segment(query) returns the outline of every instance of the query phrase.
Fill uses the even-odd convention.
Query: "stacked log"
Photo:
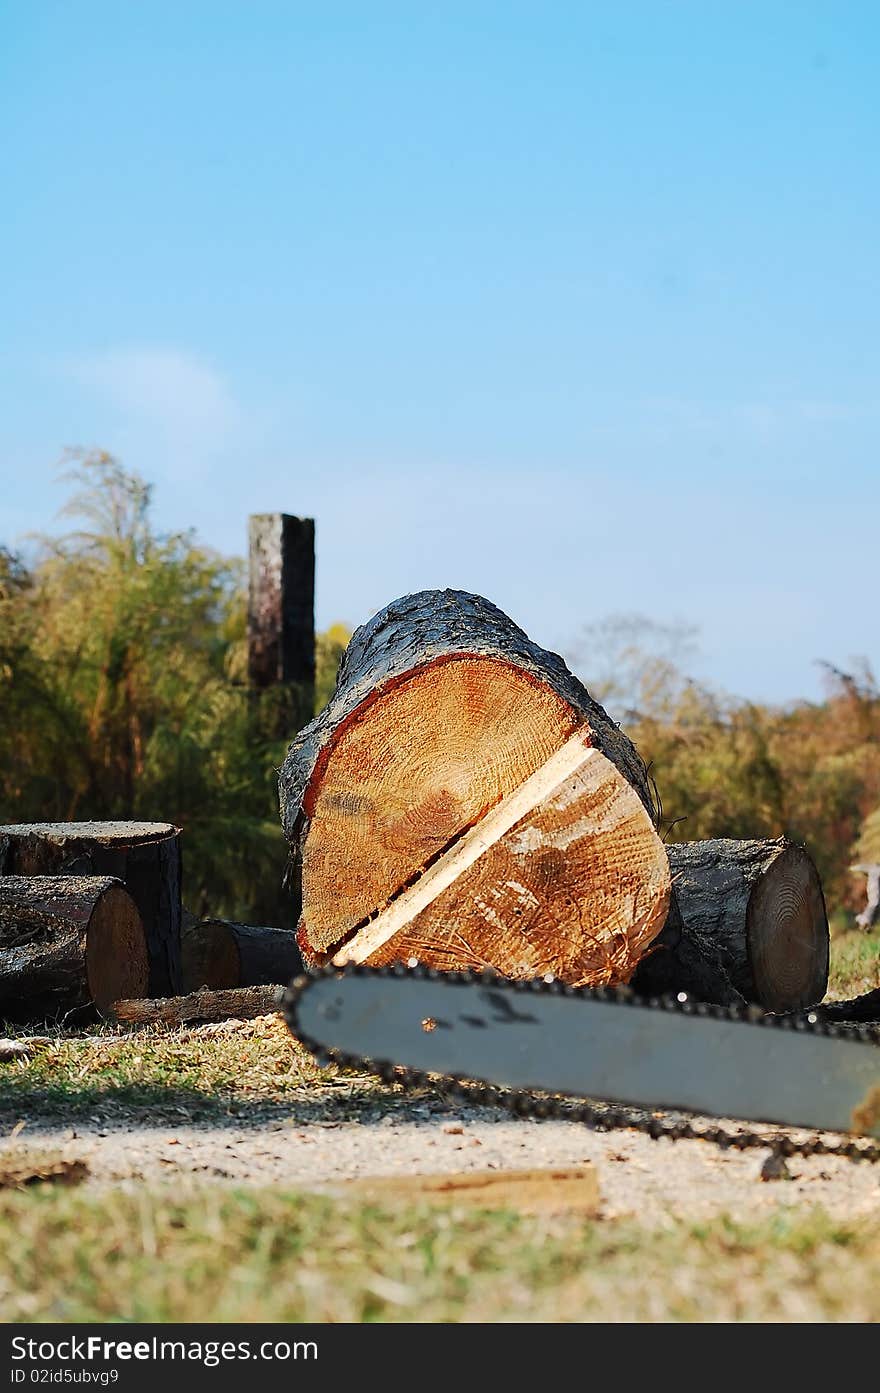
[[[279,775],[282,825],[291,850],[289,882],[296,900],[297,933],[218,919],[181,923],[179,830],[166,823],[49,823],[0,826],[0,1009],[58,1014],[93,1002],[103,1011],[120,1002],[120,1019],[203,1019],[233,1003],[253,1010],[268,989],[288,982],[303,965],[419,963],[445,971],[489,968],[510,979],[552,977],[572,985],[631,984],[648,996],[683,991],[706,1002],[753,1002],[772,1012],[795,1011],[820,1001],[827,987],[829,934],[821,883],[807,852],[785,839],[663,845],[657,835],[649,776],[635,748],[557,655],[539,648],[501,611],[481,597],[450,590],[422,592],[394,602],[356,633],[345,655],[331,703],[293,742]]]
[[[289,930],[249,925],[218,919],[210,919],[184,924],[182,936],[183,992],[192,993],[205,986],[213,990],[287,984],[302,971],[302,960],[294,933]]]
[[[115,821],[71,822],[0,825],[0,875],[33,876],[110,876],[122,881],[137,906],[144,925],[150,961],[149,990],[152,996],[170,995],[180,988],[181,869],[180,830],[168,823],[146,823]]]
[[[105,1015],[118,998],[145,995],[148,987],[148,957],[146,935],[136,904],[119,881],[108,877],[66,876],[4,876],[0,878],[0,1016],[15,1019],[58,1018],[91,1004]]]
[[[668,917],[671,878],[666,853],[656,833],[647,771],[633,746],[557,655],[537,647],[506,615],[483,598],[457,591],[428,591],[396,601],[355,633],[341,666],[336,690],[326,710],[293,741],[279,777],[282,821],[291,850],[291,882],[298,900],[300,946],[309,964],[366,962],[374,965],[413,959],[441,969],[489,967],[517,980],[550,974],[574,985],[625,981]]]

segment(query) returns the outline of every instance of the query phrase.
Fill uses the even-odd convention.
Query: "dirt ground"
[[[17,1148],[60,1144],[65,1155],[87,1162],[88,1184],[136,1186],[211,1181],[319,1189],[379,1176],[576,1167],[590,1162],[598,1172],[601,1217],[634,1216],[645,1222],[662,1223],[665,1216],[698,1219],[726,1211],[751,1217],[780,1206],[820,1204],[831,1214],[849,1218],[880,1212],[880,1167],[824,1157],[789,1160],[790,1178],[767,1181],[760,1174],[769,1151],[723,1152],[706,1142],[653,1140],[632,1130],[596,1134],[575,1122],[512,1119],[507,1113],[483,1108],[459,1110],[448,1104],[422,1104],[401,1097],[394,1112],[372,1119],[304,1122],[275,1116],[274,1120],[203,1125],[77,1122],[74,1126],[27,1125],[16,1138]]]

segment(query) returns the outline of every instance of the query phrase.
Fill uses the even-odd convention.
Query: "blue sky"
[[[318,519],[318,622],[360,622],[398,593],[447,584],[487,593],[548,647],[573,648],[581,625],[620,610],[701,626],[700,676],[738,694],[781,701],[819,694],[817,659],[866,654],[879,669],[880,514],[878,70],[880,13],[874,4],[676,3],[268,3],[100,3],[0,0],[0,371],[0,541],[50,525],[64,494],[53,482],[63,446],[104,446],[154,482],[161,525],[192,526],[215,547],[241,553],[249,511],[286,510]]]

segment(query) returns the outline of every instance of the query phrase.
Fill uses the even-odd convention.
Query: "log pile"
[[[168,995],[180,987],[181,871],[180,829],[166,823],[105,821],[21,824],[0,826],[0,875],[39,876],[110,876],[121,880],[138,907],[145,930],[149,956],[149,989],[152,996]]]
[[[142,1002],[142,1020],[175,1020],[180,991],[199,993],[197,1019],[218,1019],[236,1009],[254,1014],[248,991],[285,985],[303,968],[293,931],[212,920],[200,922],[181,908],[180,829],[164,823],[84,822],[0,826],[0,1020],[59,1020],[88,1013],[134,1021],[140,1019],[132,1001]],[[200,988],[223,988],[218,1001],[207,1001]],[[263,1006],[275,997],[269,989],[258,997]]]
[[[282,827],[290,848],[289,884],[295,899],[296,932],[186,915],[181,906],[180,831],[169,823],[20,824],[0,827],[0,1016],[55,1017],[86,1007],[134,1023],[218,1019],[229,1012],[262,1010],[303,965],[420,963],[444,971],[488,968],[508,978],[552,977],[572,985],[628,984],[646,996],[685,991],[704,1002],[753,1002],[772,1012],[794,1011],[821,1001],[828,981],[828,926],[820,879],[805,849],[783,839],[665,845],[658,836],[650,777],[636,749],[558,656],[540,648],[490,601],[459,591],[428,591],[392,603],[352,637],[329,706],[293,739],[279,776]]]
[[[493,604],[465,592],[432,590],[390,604],[352,637],[329,706],[293,741],[279,776],[282,822],[291,851],[289,880],[296,899],[299,944],[308,965],[414,962],[446,971],[489,967],[509,978],[548,976],[579,986],[627,983],[649,996],[683,990],[711,1002],[753,1001],[772,1011],[791,1011],[821,1000],[827,984],[828,926],[819,878],[806,851],[785,841],[715,842],[665,847],[656,834],[648,775],[636,749],[556,655],[539,648]]]

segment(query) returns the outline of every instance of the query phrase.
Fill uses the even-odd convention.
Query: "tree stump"
[[[146,933],[150,964],[149,993],[155,997],[172,994],[180,988],[181,867],[180,830],[170,824],[115,821],[18,824],[0,827],[0,875],[47,875],[112,876],[123,882],[137,905]]]
[[[214,990],[288,983],[302,971],[302,959],[294,933],[289,930],[247,925],[229,921],[210,919],[185,925],[182,934],[183,991],[189,994],[205,986]]]
[[[827,988],[830,932],[819,874],[806,850],[785,839],[740,841],[721,839],[667,846],[673,881],[674,906],[667,926],[631,980],[634,988],[649,995],[682,990],[706,1002],[726,1003],[744,999],[773,1012],[795,1011],[820,1002]]]
[[[521,979],[549,973],[571,983],[625,981],[667,917],[670,887],[667,855],[654,830],[648,775],[634,747],[557,656],[537,647],[507,616],[483,598],[455,591],[430,591],[397,601],[356,632],[341,664],[336,690],[324,712],[293,741],[279,776],[283,828],[292,849],[292,884],[299,899],[298,940],[308,963],[418,961],[444,969],[488,967]]]
[[[0,876],[0,1015],[16,1020],[56,1017],[92,1003],[105,1015],[116,999],[146,994],[149,968],[145,930],[134,900],[118,880],[107,877],[64,876]]]

